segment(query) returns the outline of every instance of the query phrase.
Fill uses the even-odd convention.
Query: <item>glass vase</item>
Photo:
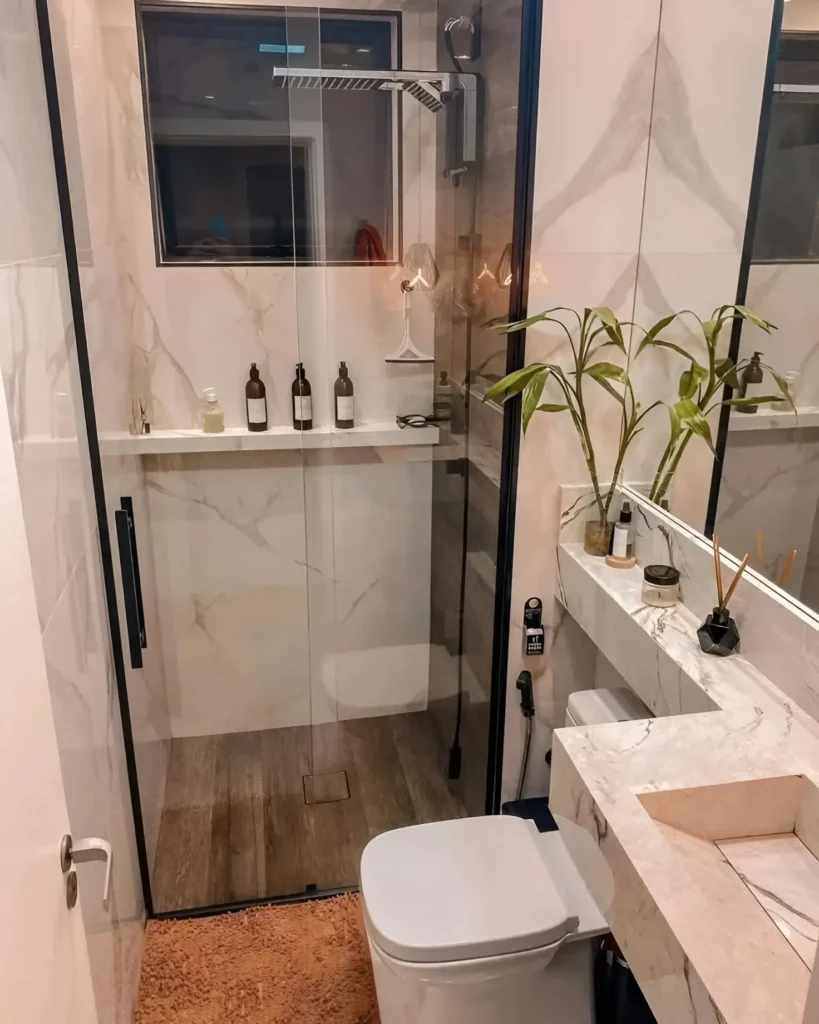
[[[596,556],[604,557],[610,552],[613,524],[607,521],[601,522],[599,516],[594,516],[585,522],[584,535],[584,549],[586,553]]]

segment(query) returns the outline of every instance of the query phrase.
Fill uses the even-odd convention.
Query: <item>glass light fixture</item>
[[[512,280],[512,242],[506,244],[502,253],[495,275],[497,283],[500,287],[505,288],[510,287]]]
[[[406,275],[401,282],[401,288],[404,295],[404,329],[401,343],[395,352],[385,357],[385,362],[402,363],[434,363],[434,357],[421,351],[412,341],[409,328],[410,314],[410,294],[417,290],[430,292],[439,281],[439,272],[432,251],[425,242],[413,242],[409,247],[404,257],[403,266]]]

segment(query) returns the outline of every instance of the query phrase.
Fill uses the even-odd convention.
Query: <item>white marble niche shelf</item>
[[[805,429],[819,427],[819,406],[807,406],[797,407],[796,413],[790,408],[784,409],[763,406],[755,413],[751,414],[732,411],[729,421],[729,432],[751,432],[775,429]]]
[[[434,426],[400,428],[396,423],[366,423],[349,429],[339,429],[333,426],[316,427],[308,431],[298,431],[290,427],[273,427],[264,432],[253,433],[244,428],[227,428],[220,434],[206,434],[199,430],[156,430],[144,435],[135,435],[125,432],[104,434],[100,436],[101,454],[142,455],[207,452],[351,448],[358,447],[427,446],[439,444],[439,428]]]
[[[639,566],[629,570],[615,569],[607,566],[604,559],[587,554],[580,543],[563,543],[558,548],[561,603],[635,692],[658,717],[702,713],[726,708],[745,701],[749,686],[753,692],[771,690],[771,684],[752,664],[740,655],[722,658],[704,654],[699,647],[696,631],[702,620],[682,603],[668,610],[644,606],[641,597],[643,569]]]

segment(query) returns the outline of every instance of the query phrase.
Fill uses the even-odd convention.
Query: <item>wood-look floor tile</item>
[[[315,884],[315,850],[303,795],[303,776],[311,772],[311,729],[307,727],[292,727],[275,730],[267,730],[260,734],[260,745],[264,786],[265,875],[268,895],[281,895],[302,892],[308,884]]]
[[[368,840],[387,829],[464,815],[464,806],[446,783],[434,723],[427,711],[322,725],[174,740],[152,882],[155,907],[159,911],[184,909],[216,903],[303,892],[307,884],[326,889],[357,885],[361,853]],[[346,771],[350,796],[344,801],[306,805],[302,777],[318,772]]]
[[[458,797],[448,787],[440,748],[434,732],[434,723],[426,710],[420,712],[390,716],[395,746],[415,812],[415,818],[420,823],[466,816],[466,811]]]
[[[370,838],[384,831],[415,823],[415,812],[395,745],[389,716],[381,717],[351,720],[345,723],[346,732],[360,788],[361,800]]]
[[[211,840],[211,869],[212,903],[231,902],[266,896],[264,824],[264,791],[260,740],[261,732],[228,734],[221,736],[216,759],[215,796]]]

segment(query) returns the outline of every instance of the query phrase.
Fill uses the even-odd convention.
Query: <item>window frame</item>
[[[179,13],[248,16],[285,16],[292,11],[292,6],[236,4],[219,0],[212,2],[191,3],[184,0],[135,0],[135,6],[141,94],[147,153],[148,179],[151,204],[154,249],[157,267],[212,267],[216,268],[258,266],[281,267],[373,267],[371,262],[351,260],[277,259],[250,257],[246,259],[168,258],[158,181],[155,138],[152,124],[143,13],[174,11]],[[388,259],[376,265],[386,267],[401,266],[403,250],[403,189],[404,169],[403,120],[403,96],[399,93],[392,93],[392,251]],[[397,70],[403,70],[403,35],[402,12],[398,10],[330,8],[305,3],[298,6],[341,20],[384,21],[390,23],[391,35],[392,65]],[[324,190],[322,161],[314,161],[317,173],[311,174],[308,189],[308,204],[314,208],[319,203]],[[308,152],[316,143],[315,137],[308,138],[303,133],[289,139],[303,145]],[[315,216],[311,216],[311,236],[318,232]]]

